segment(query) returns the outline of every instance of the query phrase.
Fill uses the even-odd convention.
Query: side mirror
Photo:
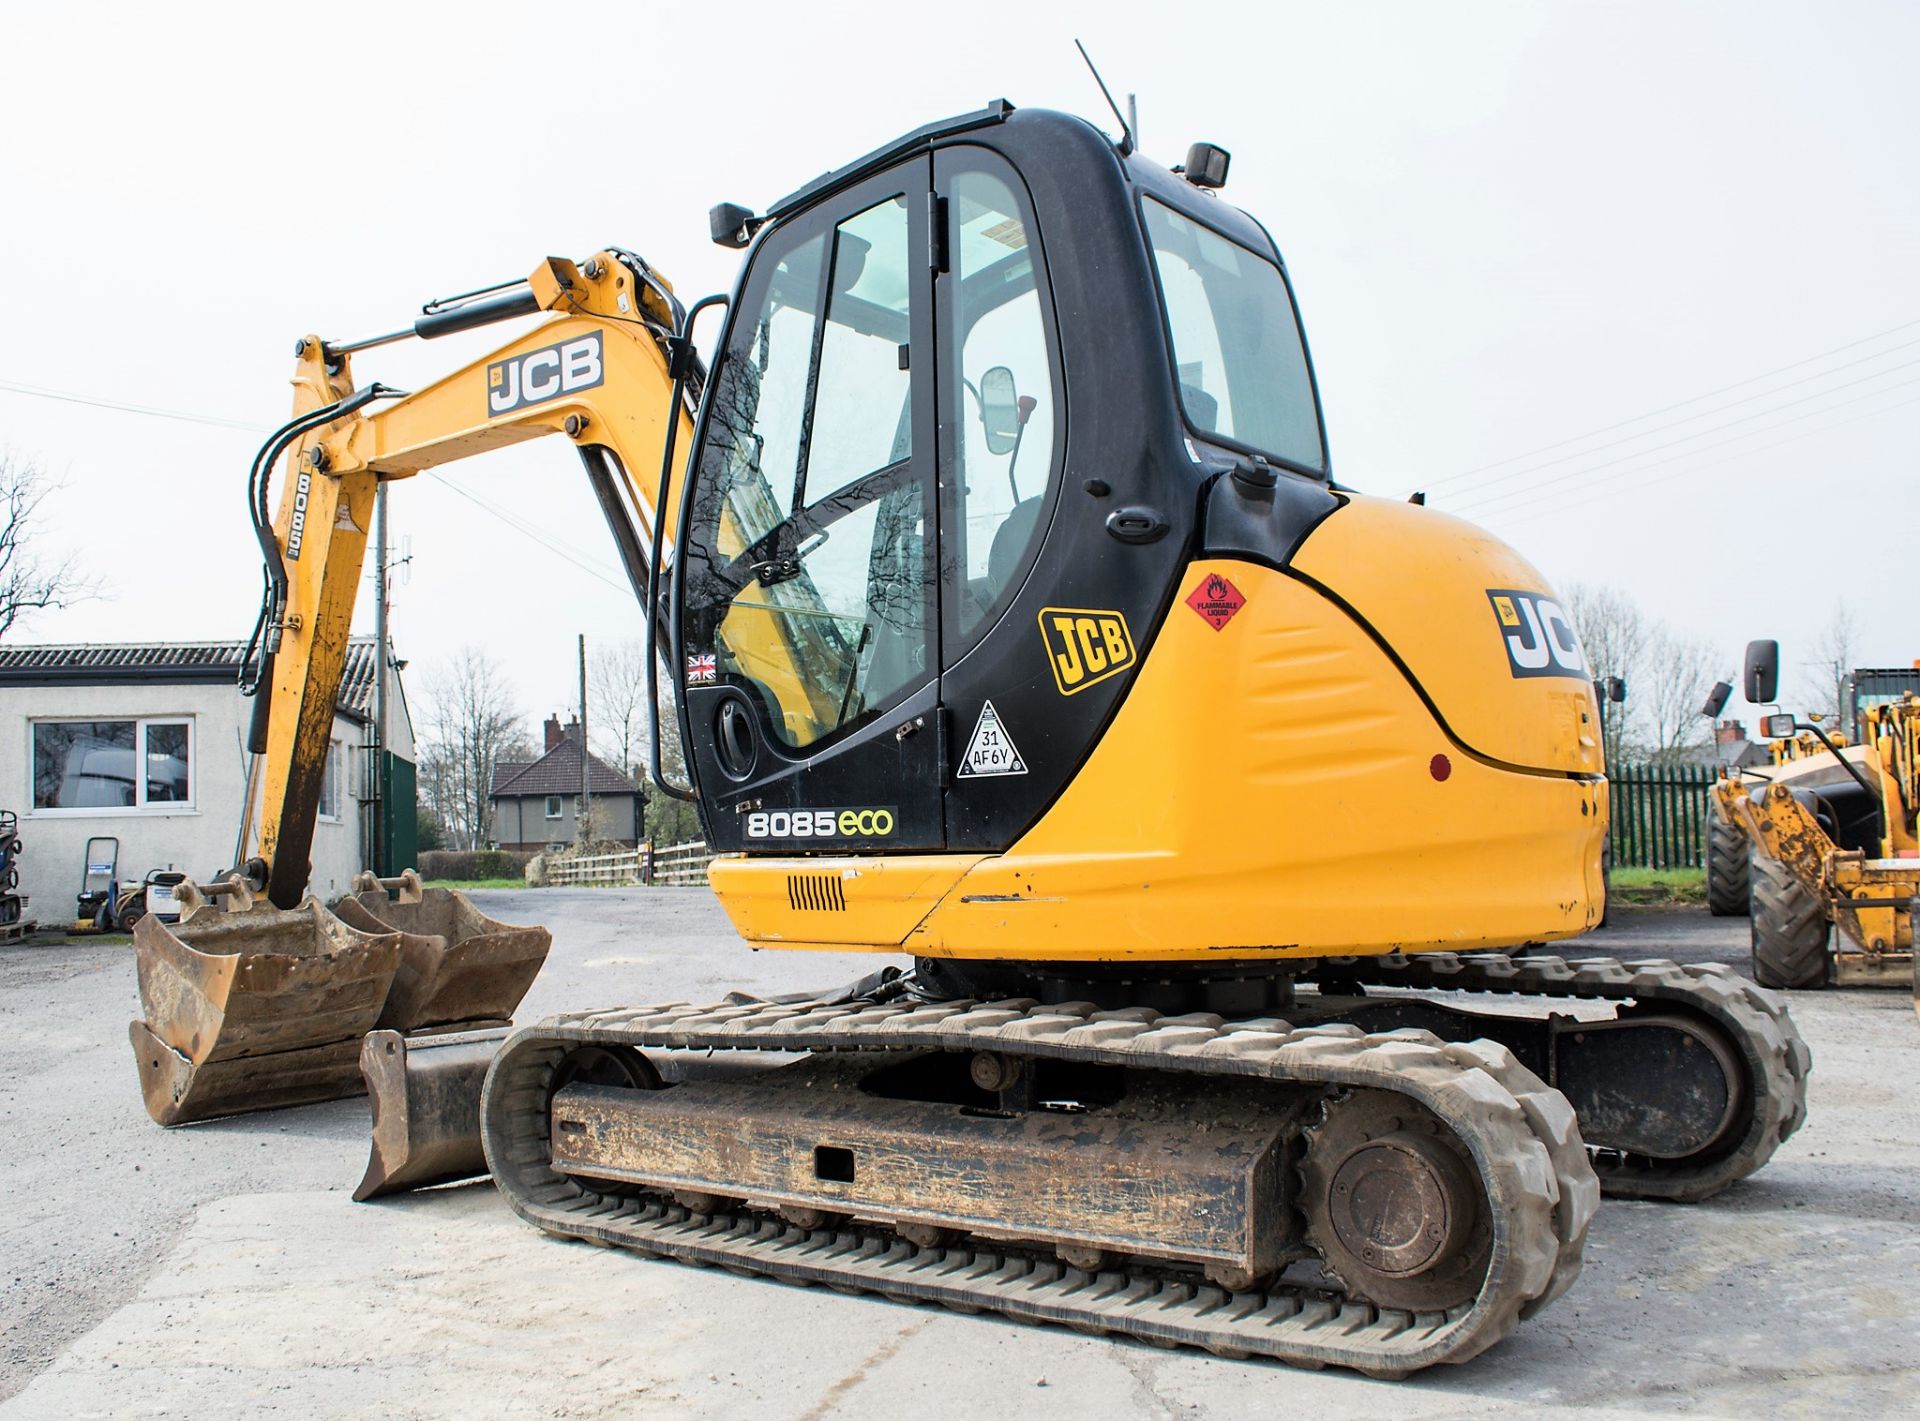
[[[1730,697],[1733,690],[1729,682],[1718,681],[1711,688],[1700,713],[1709,719],[1718,720]]]
[[[990,367],[981,377],[979,389],[980,411],[987,449],[995,455],[1010,453],[1018,443],[1020,428],[1023,422],[1013,374],[1007,366]]]
[[[1604,679],[1606,698],[1609,702],[1617,704],[1625,702],[1627,694],[1626,682],[1623,677],[1615,676],[1609,676]]]
[[[1772,740],[1779,739],[1791,739],[1795,734],[1795,718],[1790,714],[1783,713],[1761,717],[1760,725],[1763,738]]]
[[[1779,648],[1777,640],[1756,640],[1749,642],[1746,652],[1743,675],[1743,689],[1746,700],[1753,705],[1775,703],[1777,692]]]

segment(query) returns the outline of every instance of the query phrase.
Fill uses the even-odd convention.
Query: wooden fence
[[[1690,765],[1646,765],[1621,767],[1610,770],[1612,866],[1661,869],[1704,867],[1706,825],[1712,812],[1708,790],[1718,772],[1711,767]]]
[[[546,863],[546,883],[555,886],[600,885],[629,886],[646,884],[705,886],[706,869],[714,854],[699,840],[653,849],[646,847],[598,855],[553,857]]]

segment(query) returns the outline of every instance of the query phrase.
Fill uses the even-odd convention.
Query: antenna
[[[1122,157],[1134,151],[1137,146],[1134,139],[1133,130],[1126,116],[1115,101],[1082,43],[1077,38],[1073,41],[1123,130],[1122,140],[1118,146]]]

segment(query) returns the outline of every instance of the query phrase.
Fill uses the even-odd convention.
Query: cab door
[[[936,506],[934,494],[934,350],[928,232],[929,159],[921,158],[864,181],[765,233],[751,259],[711,381],[675,586],[682,637],[685,726],[709,841],[717,848],[777,853],[924,850],[944,847]]]

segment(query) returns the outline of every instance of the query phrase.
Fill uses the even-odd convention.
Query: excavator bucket
[[[479,1101],[486,1070],[514,1012],[546,959],[552,936],[544,927],[510,925],[487,917],[458,891],[425,888],[411,870],[396,879],[355,878],[356,895],[336,908],[345,922],[366,932],[399,931],[401,961],[378,1029],[366,1038],[359,1061],[373,1110],[372,1146],[367,1172],[353,1197],[362,1200],[487,1173],[480,1140]]]
[[[506,1024],[541,968],[551,945],[551,933],[543,927],[510,925],[483,915],[463,893],[424,886],[411,869],[398,878],[382,880],[363,873],[354,880],[355,896],[342,901],[334,910],[345,923],[370,934],[399,932],[401,941],[400,963],[378,1027],[389,1031],[408,1032]]]
[[[373,1111],[371,1152],[365,1175],[352,1196],[357,1201],[487,1174],[480,1132],[480,1097],[488,1066],[511,1028],[503,1027],[411,1039],[393,1030],[375,1030],[365,1038],[359,1059]]]
[[[370,933],[344,923],[310,897],[289,911],[256,901],[236,883],[212,884],[210,895],[227,900],[224,911],[194,884],[180,885],[181,920],[170,925],[149,914],[134,927],[142,1017],[129,1025],[148,1113],[166,1125],[359,1094],[359,1040],[380,1021],[401,961],[402,935],[391,929]]]

